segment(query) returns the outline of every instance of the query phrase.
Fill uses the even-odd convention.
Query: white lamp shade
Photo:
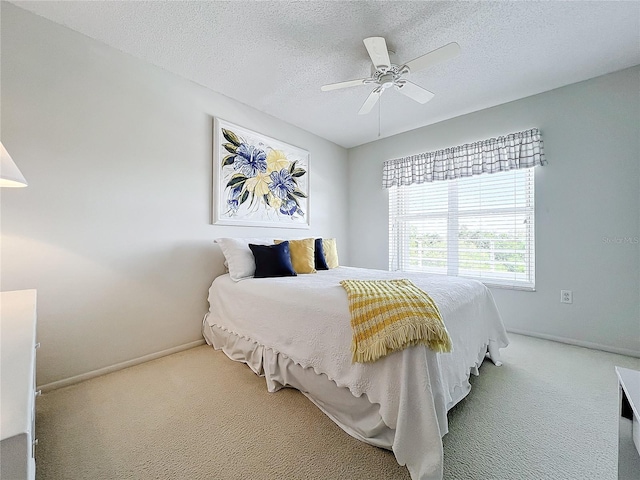
[[[28,185],[24,177],[0,141],[0,187],[24,187]]]

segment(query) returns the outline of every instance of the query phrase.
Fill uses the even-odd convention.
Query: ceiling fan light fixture
[[[396,80],[395,76],[391,73],[386,73],[380,77],[379,83],[382,88],[385,89],[390,87],[394,85],[394,83]]]

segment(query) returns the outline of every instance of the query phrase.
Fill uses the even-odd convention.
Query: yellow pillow
[[[331,269],[335,268],[339,266],[337,247],[335,238],[331,238],[329,239],[323,239],[323,248],[327,266]]]
[[[315,258],[314,254],[315,250],[315,241],[312,237],[307,239],[299,240],[289,240],[289,247],[292,265],[297,274],[301,274],[316,273],[315,264]],[[285,240],[275,240],[275,244],[281,243]]]

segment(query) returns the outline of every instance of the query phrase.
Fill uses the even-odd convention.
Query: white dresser
[[[35,439],[35,397],[40,393],[35,391],[35,351],[38,346],[36,342],[36,290],[0,292],[0,389],[0,478],[5,479],[18,480],[35,478],[35,447],[37,443]]]
[[[633,370],[616,366],[615,370],[618,377],[619,387],[620,411],[618,434],[619,439],[618,448],[618,480],[638,480],[640,476],[640,371]]]

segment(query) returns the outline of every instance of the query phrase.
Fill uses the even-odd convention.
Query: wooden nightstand
[[[36,340],[36,290],[0,292],[0,345],[1,365],[0,378],[1,382],[0,401],[0,458],[0,478],[5,479],[18,480],[35,478],[35,447],[37,443],[35,439],[35,397],[40,393],[35,391],[35,378]]]

